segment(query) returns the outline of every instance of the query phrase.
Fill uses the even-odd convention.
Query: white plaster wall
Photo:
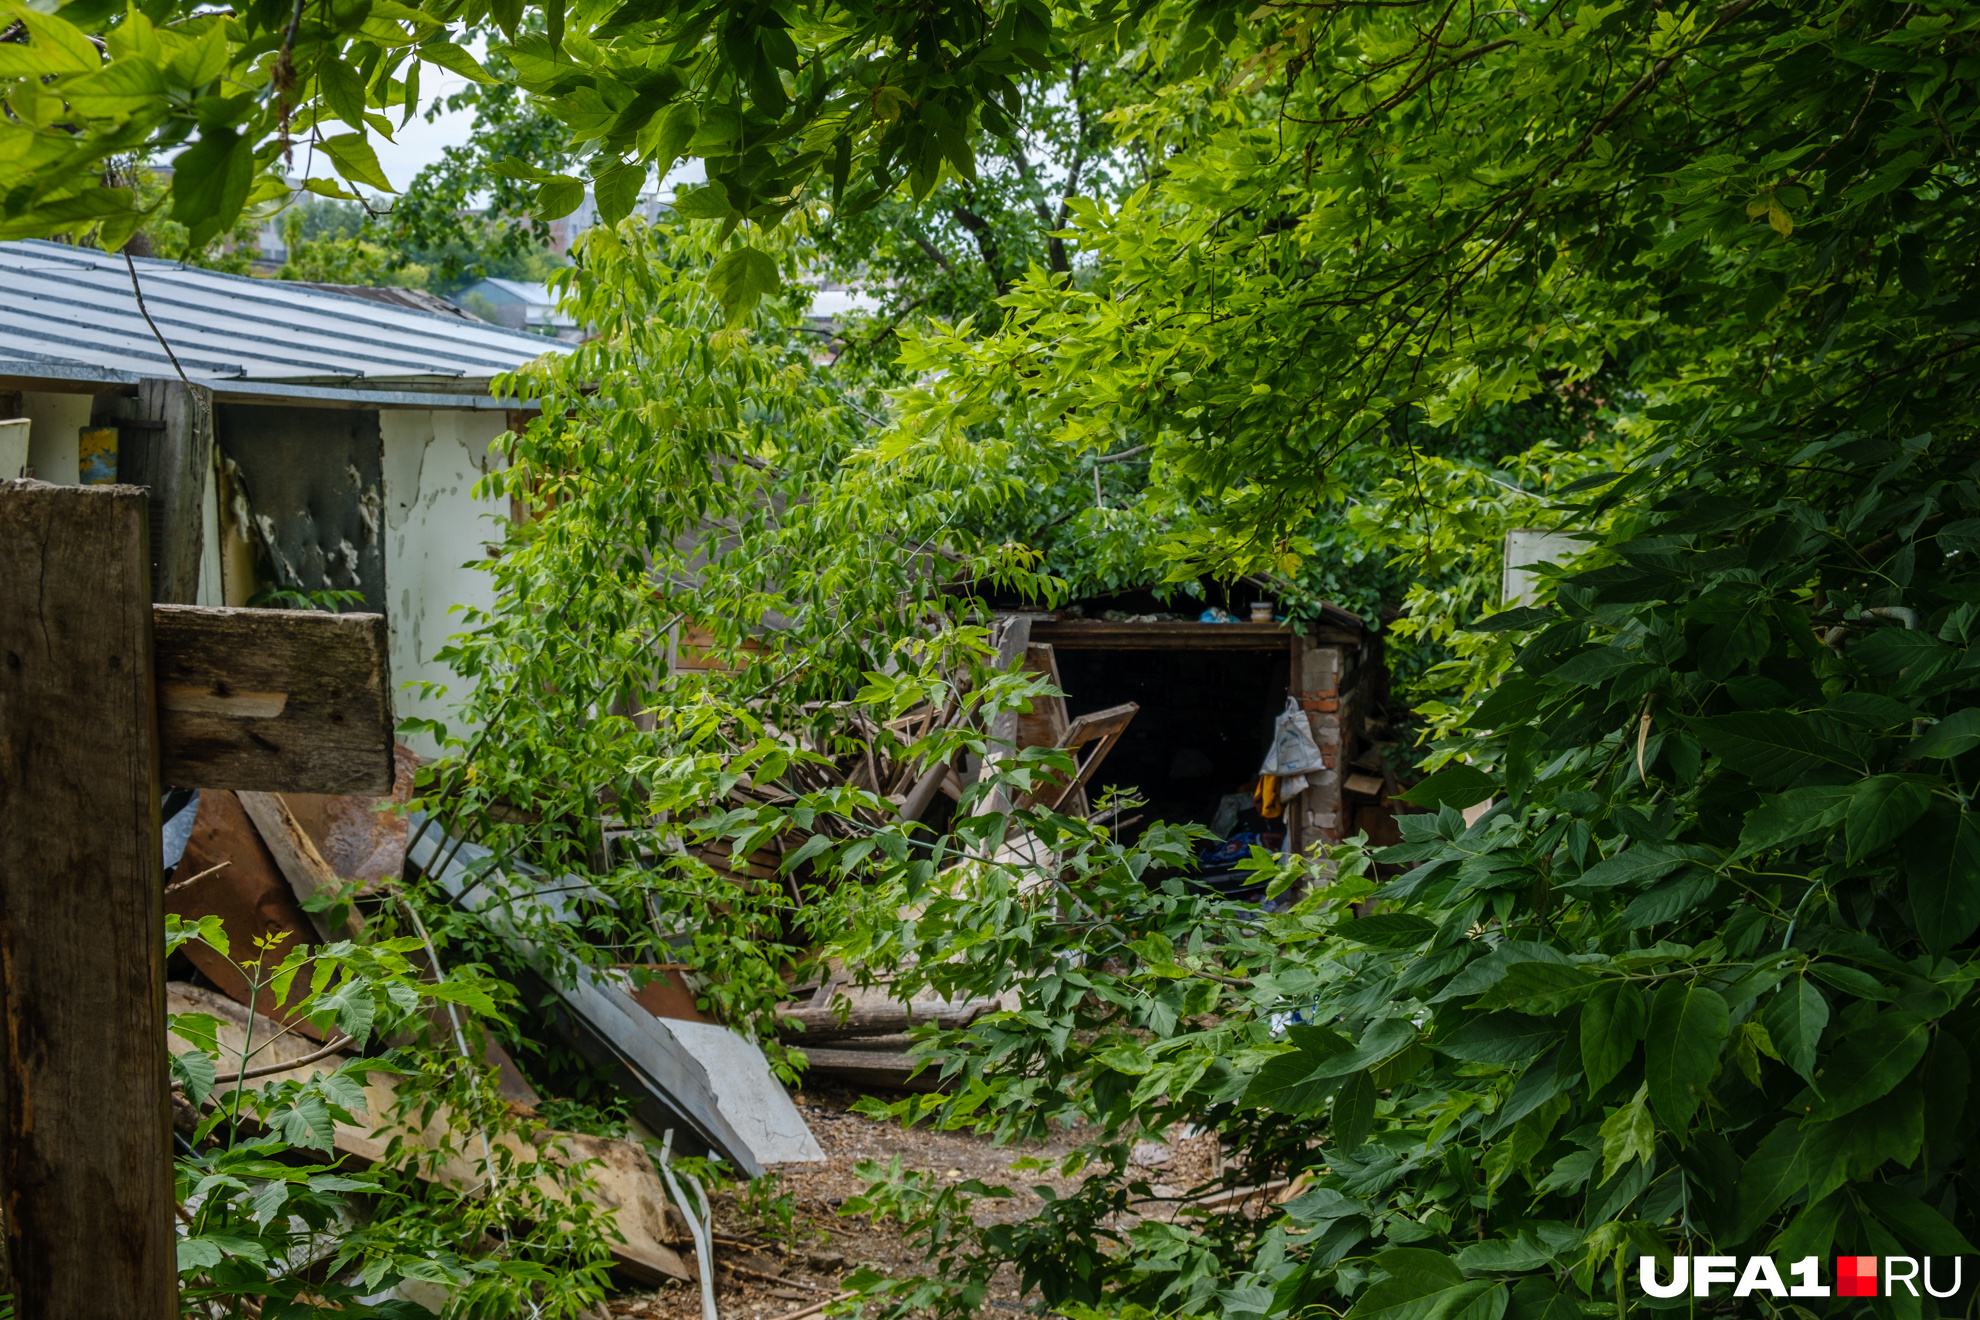
[[[475,500],[471,490],[490,465],[489,444],[507,428],[500,412],[387,410],[380,413],[386,522],[386,595],[397,716],[446,720],[457,735],[450,707],[459,699],[459,679],[433,657],[452,636],[466,630],[459,606],[491,608],[495,598],[489,573],[477,567],[491,562],[489,550],[500,543],[509,513],[505,499]],[[419,754],[432,755],[438,749],[423,735],[402,739]],[[449,695],[422,698],[417,686],[424,681],[454,688]]]
[[[29,391],[22,394],[22,414],[30,419],[29,462],[37,479],[54,484],[79,484],[79,431],[89,423],[93,396],[88,394],[71,394]]]
[[[222,529],[219,518],[217,456],[215,470],[209,471],[203,490],[201,509],[202,540],[196,603],[201,606],[226,606],[221,566],[220,538]]]

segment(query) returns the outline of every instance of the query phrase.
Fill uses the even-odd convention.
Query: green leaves
[[[535,217],[542,220],[556,219],[571,214],[583,201],[585,188],[581,180],[568,176],[558,175],[541,180],[536,193]]]
[[[74,73],[89,73],[99,69],[100,57],[86,34],[60,15],[40,12],[23,5],[12,5],[6,11],[7,22],[20,24],[28,38],[25,42],[0,44],[0,77],[43,77]]]
[[[1660,1118],[1674,1132],[1682,1132],[1704,1099],[1709,1083],[1716,1072],[1729,1031],[1730,1012],[1724,998],[1694,981],[1674,980],[1661,984],[1652,999],[1645,1051],[1645,1074],[1649,1100]]]
[[[1619,1107],[1603,1123],[1600,1130],[1603,1158],[1602,1182],[1608,1182],[1621,1169],[1634,1160],[1649,1165],[1655,1158],[1656,1128],[1648,1104],[1648,1083],[1640,1087],[1630,1101]]]
[[[1812,1084],[1819,1041],[1829,1022],[1829,1007],[1821,992],[1803,976],[1797,975],[1787,981],[1776,991],[1762,1012],[1762,1022],[1784,1063]]]
[[[1332,1057],[1348,1055],[1353,1043],[1333,1031],[1318,1027],[1294,1026],[1288,1030],[1288,1039],[1296,1048],[1291,1052],[1273,1056],[1256,1072],[1243,1094],[1244,1105],[1295,1115],[1316,1112],[1339,1085],[1337,1077],[1353,1068],[1321,1073],[1321,1066]]]
[[[1818,1118],[1833,1119],[1852,1112],[1890,1092],[1909,1075],[1923,1057],[1930,1040],[1927,1023],[1909,1011],[1895,1010],[1881,1014],[1842,1038],[1823,1063],[1818,1080],[1823,1102],[1816,1112]]]
[[[1416,1040],[1416,1029],[1405,1019],[1384,1019],[1369,1026],[1358,1043],[1351,1044],[1345,1037],[1323,1027],[1293,1026],[1287,1035],[1296,1050],[1269,1058],[1249,1082],[1243,1094],[1244,1104],[1290,1114],[1316,1113],[1327,1096],[1344,1086],[1340,1079],[1353,1074],[1360,1078],[1352,1085],[1369,1089],[1367,1097],[1347,1095],[1352,1130],[1362,1130],[1373,1115],[1373,1081],[1366,1072],[1403,1052]],[[1342,1100],[1336,1099],[1336,1116],[1340,1117]],[[1366,1109],[1366,1118],[1351,1117]]]
[[[1593,975],[1581,967],[1545,961],[1517,962],[1506,968],[1505,974],[1480,997],[1475,1005],[1476,1009],[1513,1008],[1536,1014],[1557,1013],[1595,992],[1598,984]]]
[[[1605,889],[1623,885],[1642,886],[1662,878],[1689,861],[1711,857],[1710,852],[1691,845],[1674,845],[1650,843],[1637,845],[1601,861],[1569,882],[1578,891]]]
[[[781,285],[775,260],[766,253],[744,244],[725,253],[709,271],[709,287],[722,309],[726,321],[732,327],[746,318],[764,296],[776,291]]]
[[[1385,946],[1409,946],[1419,944],[1436,933],[1437,926],[1421,917],[1406,913],[1379,913],[1343,924],[1337,931],[1341,936],[1366,943]]]
[[[1483,771],[1465,763],[1453,763],[1432,774],[1399,796],[1403,800],[1419,806],[1467,808],[1485,800],[1497,790],[1494,780]]]
[[[1523,1063],[1538,1057],[1562,1035],[1562,1027],[1556,1022],[1511,1012],[1485,1014],[1465,1024],[1449,1036],[1434,1042],[1437,1049],[1455,1058],[1475,1062],[1509,1065]]]
[[[1892,1229],[1900,1242],[1923,1253],[1948,1256],[1971,1255],[1976,1249],[1962,1232],[1914,1194],[1890,1183],[1865,1182],[1855,1189],[1877,1219]]]
[[[1755,711],[1692,720],[1690,726],[1701,742],[1735,769],[1765,786],[1784,787],[1809,774],[1824,771],[1861,772],[1861,762],[1850,750],[1831,741],[1816,730],[1806,718],[1786,711]]]
[[[342,176],[351,182],[363,184],[388,193],[396,192],[381,168],[374,149],[361,133],[346,133],[322,140],[318,145],[330,158]]]
[[[1467,1280],[1458,1266],[1439,1252],[1416,1248],[1396,1248],[1377,1254],[1373,1262],[1387,1276],[1365,1288],[1347,1314],[1347,1320],[1500,1320],[1506,1311],[1508,1292],[1504,1285],[1491,1280]]]
[[[1634,1055],[1646,1021],[1642,992],[1626,981],[1613,980],[1603,983],[1583,1005],[1579,1023],[1581,1061],[1591,1095],[1620,1073]]]
[[[1795,789],[1766,798],[1761,806],[1746,816],[1736,856],[1752,856],[1819,836],[1841,825],[1849,812],[1855,787],[1846,785],[1821,785]]]
[[[674,207],[677,213],[689,219],[710,220],[727,219],[734,214],[725,189],[719,181],[712,181],[701,186],[676,193]]]
[[[418,57],[467,78],[475,83],[490,84],[497,82],[465,48],[443,38],[435,37],[422,42],[417,49]]]
[[[1846,837],[1850,860],[1860,860],[1882,849],[1903,835],[1924,813],[1931,799],[1925,784],[1907,777],[1895,775],[1879,775],[1861,782],[1852,792],[1847,814]]]
[[[201,247],[234,222],[246,201],[254,173],[253,143],[231,129],[216,127],[202,134],[200,141],[174,158],[172,218],[187,225],[192,247]]]
[[[1516,607],[1484,618],[1470,624],[1463,625],[1465,631],[1492,633],[1527,629],[1544,625],[1558,620],[1560,616],[1557,610],[1533,607]]]
[[[1734,1242],[1747,1240],[1781,1205],[1808,1185],[1811,1153],[1822,1130],[1819,1125],[1804,1125],[1799,1118],[1791,1117],[1778,1123],[1763,1139],[1743,1169],[1737,1191],[1737,1228],[1733,1235]]]
[[[324,62],[318,71],[319,86],[324,100],[332,112],[345,123],[361,133],[368,126],[364,114],[368,100],[363,76],[339,60],[332,59]]]
[[[1964,942],[1980,925],[1980,815],[1945,801],[1933,802],[1915,829],[1903,837],[1904,872],[1914,928],[1923,944],[1936,957],[1944,956],[1949,949]]]
[[[1334,1146],[1345,1151],[1355,1151],[1366,1141],[1373,1127],[1377,1095],[1373,1080],[1367,1069],[1350,1075],[1335,1096],[1331,1113],[1330,1133]]]
[[[88,117],[105,117],[129,115],[141,112],[149,101],[167,93],[162,71],[153,63],[129,58],[106,66],[98,72],[65,84],[62,94],[73,109]]]
[[[1915,759],[1943,759],[1960,755],[1980,745],[1980,708],[1966,708],[1953,713],[1934,724],[1913,742],[1906,754]]]
[[[642,163],[615,161],[594,177],[594,195],[602,224],[615,224],[632,213],[648,175],[647,167]]]

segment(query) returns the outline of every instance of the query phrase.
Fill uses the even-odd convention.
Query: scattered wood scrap
[[[480,1140],[502,1146],[519,1165],[546,1160],[566,1166],[586,1164],[587,1198],[615,1212],[614,1222],[624,1241],[610,1244],[615,1268],[633,1282],[651,1285],[666,1279],[696,1280],[695,1263],[676,1249],[679,1240],[658,1176],[644,1148],[637,1143],[544,1128],[530,1131],[526,1139],[502,1132],[490,1135],[461,1130],[452,1112],[441,1107],[417,1127],[402,1117],[392,1076],[374,1072],[364,1078],[365,1126],[335,1123],[333,1141],[339,1153],[368,1165],[385,1160],[394,1141],[440,1157],[419,1162],[419,1177],[461,1190],[472,1190],[489,1175],[476,1154]],[[274,1021],[205,988],[175,981],[166,987],[170,1013],[201,1013],[215,1019],[220,1071],[224,1076],[248,1067],[291,1064],[242,1085],[260,1086],[287,1080],[303,1081],[333,1072],[352,1060],[346,1053],[325,1054]],[[207,1107],[224,1106],[234,1086],[220,1084],[206,1099]],[[544,1192],[561,1197],[562,1189],[546,1175],[538,1181]],[[176,1053],[192,1048],[191,1042],[169,1035],[169,1048]]]

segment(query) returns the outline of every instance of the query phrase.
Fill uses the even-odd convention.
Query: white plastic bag
[[[1275,721],[1273,740],[1259,773],[1288,777],[1316,772],[1324,768],[1322,755],[1311,734],[1306,715],[1300,709],[1297,699],[1289,697],[1284,711]]]

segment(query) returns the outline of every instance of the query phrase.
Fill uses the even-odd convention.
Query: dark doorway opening
[[[1144,824],[1156,821],[1210,823],[1225,796],[1245,792],[1256,778],[1270,743],[1274,719],[1283,709],[1289,690],[1289,655],[1284,648],[1265,649],[1054,649],[1070,717],[1134,701],[1141,708],[1096,774],[1089,798],[1097,804],[1108,786],[1137,789],[1150,805],[1138,811]],[[1130,838],[1139,826],[1124,832]]]

